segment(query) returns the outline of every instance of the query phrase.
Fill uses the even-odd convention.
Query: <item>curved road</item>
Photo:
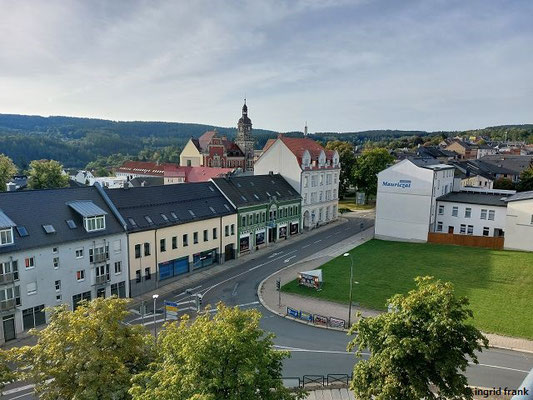
[[[265,330],[276,334],[275,344],[277,348],[289,350],[292,356],[284,362],[284,377],[301,377],[305,375],[350,374],[356,361],[354,354],[346,352],[346,346],[350,339],[345,333],[313,327],[283,318],[271,313],[259,304],[257,290],[259,283],[273,272],[288,265],[302,260],[355,234],[360,231],[360,223],[364,222],[364,230],[374,224],[370,214],[361,213],[357,216],[348,218],[348,222],[322,227],[318,233],[304,237],[279,249],[268,249],[252,254],[246,262],[229,270],[225,273],[209,277],[197,283],[195,288],[187,293],[180,289],[166,296],[158,302],[157,307],[160,313],[163,300],[173,300],[181,303],[191,301],[196,293],[204,294],[203,305],[216,303],[222,301],[231,306],[239,306],[243,308],[257,308],[263,315],[260,326]],[[479,365],[473,365],[466,370],[470,385],[485,387],[517,388],[533,366],[533,354],[499,349],[488,349],[479,355]],[[18,384],[11,387],[12,392],[7,394],[6,399],[32,399],[31,388]],[[140,323],[138,316],[132,315],[130,322]],[[156,314],[158,330],[161,324],[161,316]],[[149,328],[152,316],[146,315]]]

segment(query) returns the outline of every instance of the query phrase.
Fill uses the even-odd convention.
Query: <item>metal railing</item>
[[[92,263],[99,263],[104,262],[109,259],[109,253],[103,252],[105,253],[99,253],[93,254],[92,259],[93,257]]]
[[[9,272],[11,273],[0,274],[0,284],[6,284],[13,283],[14,281],[14,274],[13,272]]]
[[[95,285],[100,285],[105,284],[110,281],[110,278],[106,275],[95,276]]]
[[[348,386],[352,378],[352,374],[329,374],[325,375],[305,375],[302,377],[282,377],[282,381],[285,387],[291,388],[320,387],[326,387],[334,385],[339,385]]]
[[[7,311],[15,309],[16,304],[15,299],[10,299],[8,300],[0,301],[0,311]]]

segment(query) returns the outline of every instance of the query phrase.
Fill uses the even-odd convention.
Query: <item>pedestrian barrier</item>
[[[306,387],[306,385],[316,384],[317,385],[324,386],[325,384],[325,377],[322,375],[304,375],[303,378],[303,383],[302,387]]]
[[[353,374],[327,374],[326,376],[317,374],[312,374],[308,375],[304,375],[302,378],[298,377],[281,377],[284,386],[288,388],[302,388],[313,385],[325,387],[335,385],[339,385],[348,386],[350,381],[353,377]]]
[[[307,312],[303,310],[298,310],[291,307],[287,307],[286,311],[286,315],[290,316],[290,317],[299,319],[316,324],[316,325],[327,326],[337,328],[346,329],[346,321],[343,319],[333,317],[329,317],[317,314],[312,314]]]
[[[347,385],[349,384],[350,376],[347,374],[328,374],[326,379],[327,385],[330,385],[334,383],[339,383]]]

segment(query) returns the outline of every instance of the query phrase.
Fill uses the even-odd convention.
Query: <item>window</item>
[[[472,235],[473,233],[473,225],[468,225],[467,233],[468,235]]]
[[[56,254],[58,253],[58,248],[56,247],[55,246],[52,250],[53,253]]]
[[[45,314],[44,309],[44,305],[40,305],[36,307],[27,308],[29,309],[22,310],[23,320],[23,330],[27,330],[46,324]]]
[[[166,250],[166,239],[160,239],[160,250],[161,252],[165,252]]]
[[[242,216],[241,221],[241,226],[244,226],[242,227],[246,226],[246,217],[244,216]]]
[[[229,225],[226,225],[225,228],[225,235],[226,237],[229,236]],[[532,225],[533,223],[533,214],[532,216]]]
[[[153,221],[150,216],[144,216],[145,220],[147,221],[149,225],[154,225]]]
[[[198,243],[198,232],[194,232],[193,235],[193,243],[196,244]]]
[[[439,205],[438,208],[438,213],[439,215],[443,215],[444,213],[444,205]]]
[[[188,246],[188,235],[186,234],[184,234],[182,238],[183,240],[183,246],[186,247]]]
[[[204,242],[209,240],[208,237],[208,230],[204,230],[203,233],[203,240]]]
[[[125,281],[121,281],[123,282],[116,283],[111,285],[111,296],[115,296],[114,295],[120,298],[126,298]]]
[[[233,224],[231,224],[231,235],[234,235],[235,233],[235,225]]]
[[[53,265],[54,269],[58,269],[59,267],[59,257],[54,257],[53,260]]]
[[[84,218],[84,225],[87,232],[89,232],[101,230],[105,229],[105,217],[103,214],[102,216],[88,217]]]
[[[437,222],[437,232],[442,232],[443,227],[443,223],[441,222]]]
[[[78,282],[83,281],[84,281],[85,277],[85,271],[83,270],[78,270],[76,273],[76,277]]]
[[[483,220],[487,219],[487,209],[481,209],[480,219],[484,219]]]
[[[457,206],[453,206],[452,211],[452,216],[457,217],[458,215],[458,208]]]
[[[27,293],[28,295],[32,295],[37,293],[37,282],[31,282],[27,284]]]
[[[213,239],[217,239],[217,228],[213,228],[212,233]]]
[[[114,252],[117,253],[121,251],[121,240],[119,239],[114,241],[113,246]]]
[[[461,224],[460,227],[460,234],[465,234],[466,232],[466,226],[465,224]]]
[[[136,273],[136,283],[140,283],[141,281],[141,270],[137,270]]]
[[[56,300],[57,302],[61,302],[62,300],[62,296],[61,294],[57,294],[56,296]]]
[[[114,263],[114,270],[115,274],[120,274],[121,272],[121,262],[119,261]]]
[[[83,258],[83,248],[79,248],[81,249],[76,249],[75,251],[75,255],[77,259]]]
[[[17,280],[19,279],[18,272],[18,263],[17,259],[12,261],[0,262],[0,282],[4,282],[3,283],[7,282],[12,278],[13,280]]]
[[[145,280],[150,280],[151,278],[151,272],[149,267],[146,267],[145,270]]]
[[[471,211],[472,209],[467,207],[466,209],[465,207],[465,218],[471,218]]]
[[[140,244],[136,244],[135,247],[135,257],[136,259],[141,257],[141,246]]]
[[[495,210],[489,210],[488,215],[488,220],[494,220],[495,218]]]
[[[150,256],[151,252],[150,251],[150,243],[146,242],[148,243],[144,243],[144,256]]]
[[[73,310],[76,310],[77,307],[80,302],[84,300],[89,301],[91,300],[91,291],[88,291],[86,292],[74,295],[73,298]]]
[[[307,193],[304,193],[303,203],[306,204],[307,204]]]
[[[60,292],[61,290],[61,282],[60,280],[56,280],[55,283],[55,290],[56,292]]]
[[[30,269],[35,267],[35,261],[34,257],[29,257],[25,258],[25,265],[26,269]]]
[[[483,236],[489,236],[490,231],[489,227],[483,227]]]
[[[14,287],[10,286],[3,289],[0,289],[0,306],[6,305],[10,302],[14,301],[17,306],[21,304],[20,297],[20,289],[19,285]]]
[[[0,230],[0,246],[9,245],[14,243],[13,237],[13,233],[12,228],[10,228],[6,229]]]
[[[177,237],[175,236],[173,237],[172,238],[172,249],[177,249],[178,245],[177,244]]]
[[[108,245],[104,245],[106,246],[102,246],[93,248],[89,248],[89,262],[93,263],[94,262],[102,262],[109,258],[109,249]]]
[[[25,226],[17,226],[16,229],[19,234],[20,237],[24,237],[29,236],[29,234]]]

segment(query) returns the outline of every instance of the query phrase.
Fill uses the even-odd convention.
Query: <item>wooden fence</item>
[[[504,237],[492,237],[478,236],[454,234],[429,232],[428,235],[428,242],[433,243],[446,244],[450,244],[473,247],[481,247],[502,250],[504,247]]]

